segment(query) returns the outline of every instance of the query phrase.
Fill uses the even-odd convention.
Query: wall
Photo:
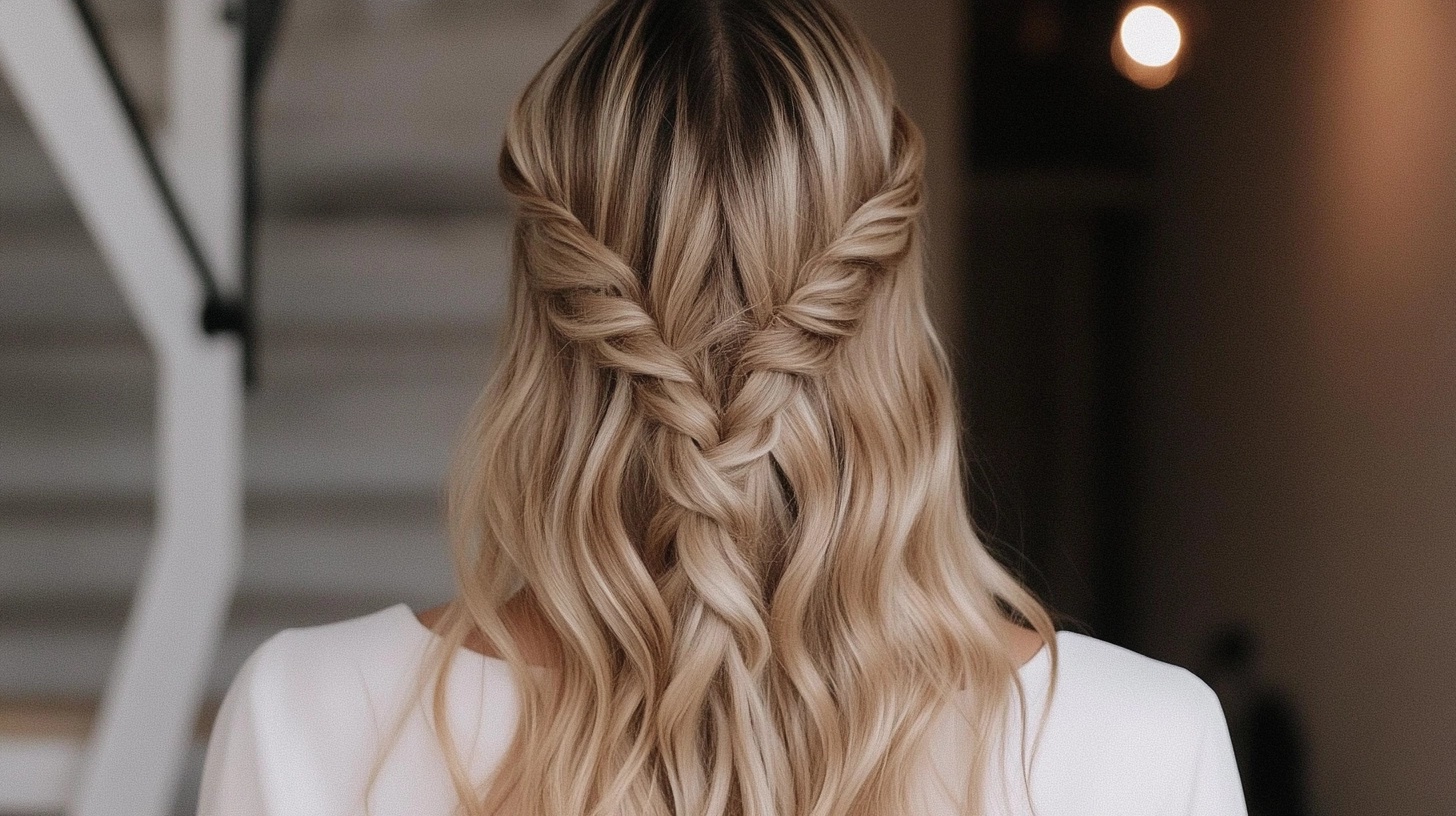
[[[1447,646],[1456,618],[1456,248],[1456,6],[1431,0],[1348,0],[1338,3],[1244,3],[1209,0],[1205,39],[1195,42],[1191,71],[1162,93],[1168,127],[1161,145],[1165,203],[1149,301],[1144,401],[1146,470],[1141,640],[1154,655],[1196,666],[1208,634],[1227,620],[1248,620],[1264,642],[1266,675],[1291,691],[1307,718],[1317,813],[1330,815],[1456,813],[1456,703],[1456,654]]]
[[[964,180],[963,107],[966,98],[964,52],[969,30],[964,4],[953,0],[918,0],[912,3],[898,3],[881,0],[843,0],[841,4],[880,51],[894,75],[899,102],[922,130],[927,146],[926,170],[929,219],[928,246],[930,261],[928,272],[932,315],[946,344],[953,349],[959,346],[963,326],[961,294],[963,236],[962,202]]]

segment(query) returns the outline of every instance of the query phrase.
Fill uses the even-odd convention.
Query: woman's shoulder
[[[1210,686],[1189,670],[1086,635],[1067,631],[1058,632],[1058,670],[1048,703],[1041,688],[1043,723],[1039,801],[1046,802],[1053,812],[1116,813],[1243,814],[1244,806],[1231,742],[1220,700]],[[1045,659],[1038,670],[1023,678],[1031,695],[1050,677]]]
[[[212,728],[202,781],[199,813],[354,813],[384,747],[391,746],[388,765],[379,766],[386,806],[392,796],[415,804],[410,807],[388,805],[376,813],[445,812],[452,791],[415,685],[434,636],[404,603],[333,623],[284,629],[271,636],[253,651],[232,681]],[[452,729],[469,735],[464,726],[480,723],[475,752],[488,758],[497,754],[509,733],[514,711],[504,704],[486,705],[465,689],[480,690],[483,671],[499,672],[489,660],[457,662],[452,679]],[[427,806],[417,809],[423,795]]]
[[[1105,710],[1111,714],[1128,715],[1142,713],[1158,716],[1159,721],[1174,725],[1195,725],[1212,712],[1221,711],[1216,694],[1202,679],[1187,669],[1090,636],[1070,631],[1062,631],[1057,634],[1059,663],[1056,698],[1097,710]]]
[[[316,689],[338,694],[342,682],[375,687],[383,680],[394,680],[417,665],[430,634],[414,619],[409,607],[402,603],[367,614],[323,624],[286,628],[274,634],[254,650],[239,673],[238,678],[304,695]]]
[[[231,682],[221,715],[248,720],[268,734],[290,734],[296,740],[325,743],[358,738],[384,723],[375,722],[396,711],[409,694],[432,634],[417,621],[406,604],[397,604],[372,613],[329,623],[283,629],[269,637],[251,653]]]
[[[419,645],[429,633],[405,603],[397,603],[373,612],[331,622],[285,628],[275,633],[260,646],[258,651],[265,655],[275,655],[279,658],[330,659],[351,659],[380,650],[389,651],[404,643]]]

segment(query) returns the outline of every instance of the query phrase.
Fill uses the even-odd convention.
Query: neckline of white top
[[[401,618],[403,623],[414,630],[417,636],[423,637],[427,643],[434,644],[441,640],[440,635],[421,622],[407,603],[401,602],[384,610]],[[1024,682],[1034,672],[1040,672],[1050,659],[1050,652],[1044,643],[1035,654],[1018,668],[1017,673]],[[457,659],[462,653],[475,659],[504,667],[509,667],[508,661],[461,646],[457,650]],[[1058,630],[1056,634],[1059,644],[1063,632]],[[544,669],[546,667],[532,667]]]

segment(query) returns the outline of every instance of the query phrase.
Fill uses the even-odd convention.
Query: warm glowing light
[[[1147,67],[1156,68],[1168,65],[1176,59],[1182,44],[1182,34],[1176,19],[1165,10],[1155,5],[1143,5],[1131,9],[1124,17],[1119,30],[1119,38],[1122,49],[1134,62]]]

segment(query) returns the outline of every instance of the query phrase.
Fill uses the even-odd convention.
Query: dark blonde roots
[[[469,632],[479,631],[512,666],[522,701],[516,734],[490,780],[469,779],[447,732],[441,735],[466,812],[496,816],[886,816],[918,812],[911,797],[932,722],[952,706],[972,724],[963,812],[975,813],[997,728],[1018,685],[1005,622],[1028,622],[1055,649],[1048,614],[983,548],[968,521],[951,376],[925,310],[921,232],[923,147],[917,129],[895,105],[886,68],[842,16],[819,0],[621,0],[601,5],[531,82],[514,109],[500,161],[502,180],[520,206],[514,242],[513,307],[499,366],[461,450],[451,505],[459,589],[433,662],[435,717],[443,731],[444,677]],[[549,674],[530,668],[500,608],[528,588],[560,644],[560,664]]]

